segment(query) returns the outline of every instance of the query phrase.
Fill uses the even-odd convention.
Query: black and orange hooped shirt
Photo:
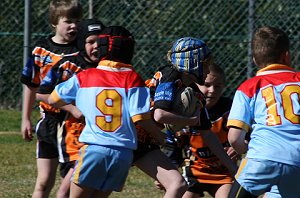
[[[22,83],[31,87],[38,87],[43,79],[47,74],[51,68],[55,65],[62,59],[65,57],[71,57],[78,54],[75,41],[69,44],[58,44],[52,41],[52,36],[48,36],[48,37],[40,39],[36,44],[34,49],[33,49],[32,53],[23,69],[21,77],[21,81]],[[45,107],[48,105],[44,105]]]

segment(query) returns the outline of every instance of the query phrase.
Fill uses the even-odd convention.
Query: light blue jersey
[[[60,84],[55,88],[56,94],[51,95],[58,98],[55,100],[62,100],[67,103],[73,103],[76,99],[76,105],[85,117],[86,125],[80,136],[79,141],[88,144],[93,144],[107,146],[113,146],[131,149],[136,149],[137,145],[135,128],[134,123],[139,120],[150,118],[150,98],[149,89],[145,87],[144,82],[132,68],[113,69],[109,67],[102,66],[97,68],[88,69],[71,78],[67,81]]]
[[[241,128],[251,133],[248,149],[246,157],[241,163],[238,172],[235,177],[237,182],[245,189],[252,194],[257,196],[267,192],[267,197],[279,197],[300,198],[300,73],[296,72],[291,68],[283,65],[270,65],[267,67],[258,71],[257,75],[241,84],[236,92],[228,120],[227,126]]]
[[[293,165],[300,166],[300,79],[300,73],[293,72],[292,68],[278,65],[271,65],[264,70],[259,72],[257,76],[248,80],[241,85],[236,92],[228,121],[228,126],[231,127],[233,126],[246,129],[252,128],[251,137],[247,154],[247,158],[264,159]]]

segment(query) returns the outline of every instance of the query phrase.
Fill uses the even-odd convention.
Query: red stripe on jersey
[[[281,84],[292,83],[299,83],[300,81],[300,73],[294,72],[281,72],[277,73],[269,74],[266,75],[256,76],[242,83],[238,89],[239,90],[246,94],[249,98],[253,97],[259,89],[268,85],[271,85],[276,86]]]
[[[144,87],[145,85],[144,81],[143,80],[134,70],[126,71],[109,71],[101,69],[94,68],[90,68],[77,74],[77,76],[81,88],[94,87],[118,87],[125,88],[127,92],[128,88],[136,87]]]

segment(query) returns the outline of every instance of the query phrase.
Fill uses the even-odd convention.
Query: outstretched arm
[[[199,117],[195,116],[189,117],[184,116],[171,112],[161,109],[160,110],[159,108],[154,110],[154,119],[159,123],[169,124],[178,125],[194,126],[199,124]]]
[[[40,101],[42,101],[48,103],[48,98],[50,94],[44,94],[36,93],[36,99]]]
[[[159,145],[164,145],[166,137],[166,134],[162,132],[161,131],[154,121],[152,119],[149,119],[145,120],[141,120],[136,123],[139,125],[150,134],[151,134],[152,137],[155,138],[155,139]]]
[[[70,113],[71,113],[74,118],[78,119],[82,119],[84,118],[82,113],[75,105],[71,104],[67,104],[67,105],[60,107],[62,109],[69,112]]]
[[[63,106],[58,107],[61,109],[67,111],[72,114],[72,116],[78,119],[82,119],[83,116],[81,112],[75,105],[71,104],[67,104]],[[36,97],[37,99],[45,102],[48,103],[48,99],[50,95],[51,94],[36,94]]]
[[[223,164],[227,167],[231,174],[232,175],[234,176],[237,170],[237,166],[230,158],[227,154],[222,145],[215,134],[209,130],[201,130],[200,132],[205,142],[213,153],[218,157]]]

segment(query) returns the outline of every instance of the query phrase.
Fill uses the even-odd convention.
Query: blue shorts
[[[96,145],[84,145],[80,150],[80,154],[79,158],[76,162],[75,169],[72,176],[71,181],[78,185],[92,188],[103,191],[121,191],[123,187],[129,171],[132,162],[133,156],[133,150],[116,147],[107,147]]]
[[[244,189],[248,191],[254,195],[258,196],[266,192],[267,192],[267,197],[271,197],[273,198],[277,197],[300,198],[300,167],[267,160],[258,159],[244,158],[241,163],[238,171],[235,177],[237,181]]]

